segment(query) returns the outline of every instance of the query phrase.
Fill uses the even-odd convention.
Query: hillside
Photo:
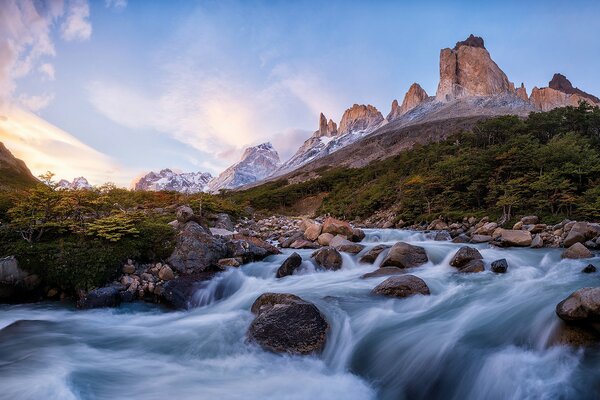
[[[37,181],[23,161],[15,158],[9,150],[0,141],[0,190],[3,191],[13,189],[19,189],[28,187]]]

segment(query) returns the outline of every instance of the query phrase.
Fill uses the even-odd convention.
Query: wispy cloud
[[[86,0],[71,0],[69,9],[68,10],[64,21],[61,26],[61,31],[63,39],[70,41],[82,41],[90,38],[92,31],[92,27],[89,18],[90,13],[89,9],[89,5]]]
[[[18,99],[18,103],[23,106],[27,109],[31,111],[36,112],[43,109],[47,107],[50,102],[54,99],[54,94],[31,95],[21,94]]]
[[[49,63],[44,63],[39,66],[38,71],[46,78],[50,80],[54,80],[55,78],[55,70],[53,65]]]
[[[108,8],[110,8],[114,9],[118,11],[122,10],[127,7],[127,0],[106,0],[104,5]]]

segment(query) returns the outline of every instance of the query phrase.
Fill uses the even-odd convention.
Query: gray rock
[[[330,247],[324,247],[314,252],[311,257],[315,260],[318,265],[323,268],[329,270],[338,270],[341,268],[343,260],[341,255],[337,249]]]
[[[194,213],[190,206],[185,205],[177,208],[176,215],[177,221],[183,224],[187,223],[187,222],[191,221],[194,216]]]
[[[373,264],[379,255],[384,251],[390,248],[390,246],[386,245],[378,245],[369,250],[360,258],[360,262],[365,263]]]
[[[534,248],[542,248],[544,244],[544,242],[540,235],[538,234],[537,234],[533,237],[530,248],[531,247]]]
[[[485,270],[483,260],[477,259],[469,261],[469,262],[465,265],[461,268],[458,270],[462,273],[473,273],[482,272]]]
[[[419,246],[415,246],[404,242],[398,242],[391,247],[386,257],[382,263],[381,267],[389,266],[393,266],[401,268],[411,268],[419,266],[428,262],[428,258],[425,249]]]
[[[93,290],[84,295],[77,303],[77,307],[83,309],[87,309],[109,307],[118,307],[121,303],[122,299],[120,294],[124,287],[115,285],[96,289]]]
[[[468,242],[476,244],[479,243],[486,243],[491,241],[493,236],[485,235],[473,234]]]
[[[506,273],[508,268],[508,264],[506,259],[498,259],[500,260],[496,260],[491,263],[491,270],[496,273]]]
[[[393,276],[387,279],[375,287],[372,292],[374,294],[386,296],[403,298],[418,294],[429,295],[430,291],[427,285],[422,279],[412,275],[402,275],[398,276]]]
[[[361,279],[366,279],[374,277],[388,276],[393,275],[397,275],[404,274],[406,270],[396,267],[383,267],[377,269],[373,272],[367,273],[361,276]]]
[[[564,251],[561,255],[562,258],[574,259],[591,258],[592,254],[582,243],[577,242]]]
[[[450,261],[450,265],[460,269],[467,265],[470,261],[475,260],[482,260],[483,258],[481,254],[477,249],[467,246],[463,246],[458,250]]]
[[[190,221],[184,225],[183,229],[179,233],[176,240],[176,245],[174,250],[168,261],[172,268],[180,273],[193,273],[202,272],[217,264],[219,259],[228,258],[228,250],[224,239],[213,236],[204,228],[196,222]]]
[[[565,321],[574,322],[578,322],[595,323],[600,321],[600,287],[586,287],[578,290],[574,292],[556,306],[556,312],[559,317]]]
[[[294,252],[294,253],[289,256],[278,269],[276,273],[276,278],[280,278],[291,275],[295,272],[294,271],[300,267],[302,263],[302,257],[298,254]]]

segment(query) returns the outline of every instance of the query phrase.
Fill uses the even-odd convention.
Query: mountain
[[[0,190],[23,188],[28,187],[38,182],[38,181],[32,174],[26,165],[23,161],[14,157],[10,151],[0,141]]]
[[[236,163],[225,170],[220,175],[209,182],[208,189],[211,192],[216,192],[222,189],[234,189],[238,187],[259,181],[271,175],[280,165],[280,159],[277,151],[273,148],[272,144],[267,142],[259,145],[247,148],[244,152],[239,162]]]
[[[89,183],[85,177],[78,177],[74,178],[72,182],[62,179],[58,182],[58,189],[79,190],[88,190],[93,188]]]
[[[530,97],[530,102],[538,109],[542,111],[548,111],[554,108],[566,106],[577,106],[581,101],[586,102],[592,105],[600,105],[600,99],[597,97],[572,86],[571,82],[562,74],[556,73],[549,83],[548,87],[542,88],[534,87]]]
[[[284,174],[302,166],[316,159],[323,157],[336,151],[352,143],[369,134],[386,122],[383,116],[373,105],[361,105],[355,104],[345,111],[338,127],[331,119],[327,122],[326,118],[321,112],[319,120],[319,129],[308,139],[303,144],[290,159],[283,163],[273,176]]]
[[[417,83],[413,83],[406,94],[403,101],[400,107],[397,100],[393,100],[390,112],[386,118],[388,122],[390,122],[397,119],[408,112],[416,107],[428,99],[429,97],[424,89]]]
[[[206,192],[208,189],[208,184],[212,177],[210,173],[197,172],[181,173],[176,173],[169,169],[164,169],[159,172],[151,172],[142,177],[134,183],[135,190],[160,191],[164,190],[169,191],[174,191],[191,194],[193,193]]]

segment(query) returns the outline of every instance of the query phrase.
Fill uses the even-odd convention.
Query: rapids
[[[431,262],[409,271],[425,280],[433,294],[402,299],[391,299],[369,295],[371,289],[386,278],[361,279],[361,275],[375,269],[382,260],[381,255],[374,265],[359,264],[356,257],[344,254],[343,269],[333,272],[317,272],[309,260],[311,250],[298,251],[304,259],[301,273],[276,280],[275,271],[292,251],[224,272],[196,292],[193,310],[173,312],[151,304],[133,303],[114,309],[80,310],[55,302],[0,307],[0,399],[279,399],[600,399],[600,350],[548,345],[559,321],[554,312],[555,305],[577,288],[600,285],[600,274],[583,274],[579,271],[592,260],[562,260],[556,249],[500,249],[478,244],[488,269],[491,261],[505,257],[509,264],[508,273],[459,274],[447,263],[460,245],[427,240],[424,234],[398,230],[367,230],[366,247],[402,240],[425,247]],[[284,356],[266,352],[246,341],[246,330],[253,318],[249,306],[265,291],[293,293],[316,304],[331,325],[325,352],[316,356]]]

